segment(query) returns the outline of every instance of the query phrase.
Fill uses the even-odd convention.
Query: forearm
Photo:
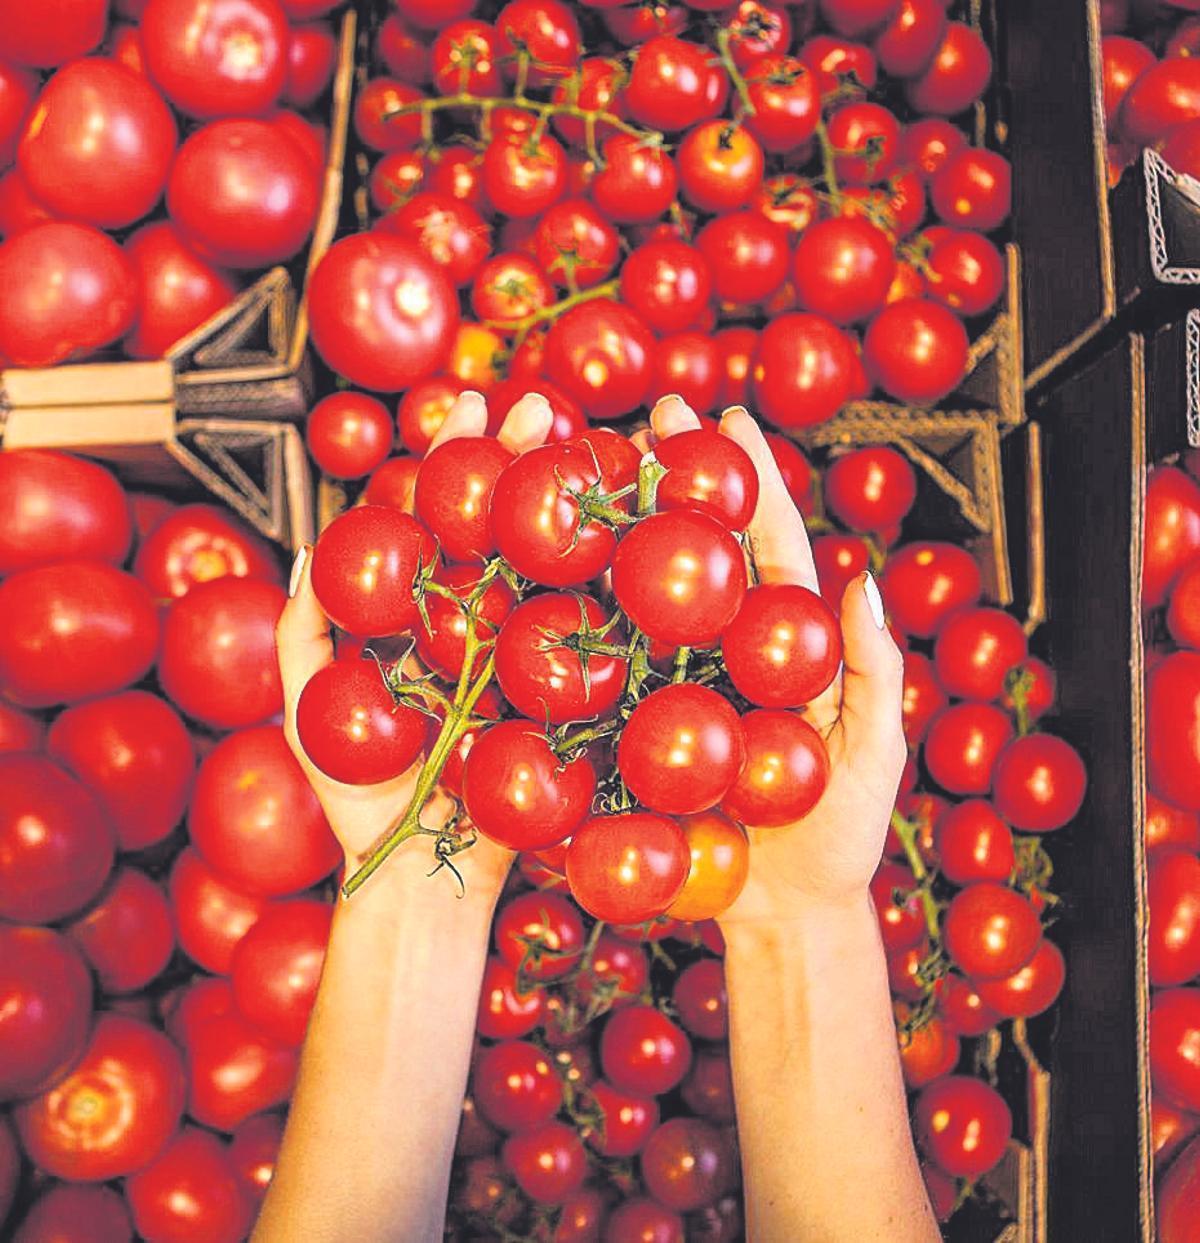
[[[450,1166],[469,1069],[478,996],[494,904],[474,894],[458,901],[448,876],[427,877],[427,858],[397,857],[349,901],[339,902],[276,1174],[253,1237],[255,1243],[290,1243],[301,1236],[309,1243],[371,1242],[424,1243],[442,1238]]]
[[[885,959],[873,910],[866,894],[845,906],[804,909],[786,921],[725,927],[732,1067],[745,1183],[748,1236],[752,1243],[926,1243],[940,1238],[923,1185],[913,1147],[890,1004]]]

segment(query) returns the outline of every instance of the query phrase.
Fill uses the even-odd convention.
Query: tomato
[[[765,438],[790,497],[803,516],[810,517],[814,511],[814,485],[816,476],[811,464],[805,454],[793,441],[778,433],[766,432]],[[741,330],[726,330],[730,334]],[[727,334],[719,333],[718,338]],[[745,404],[740,401],[732,404]]]
[[[855,94],[864,94],[875,87],[878,71],[877,60],[872,50],[866,44],[826,34],[819,34],[808,39],[799,49],[797,55],[814,72],[821,97],[826,96],[842,88],[856,87]]]
[[[283,1120],[278,1114],[266,1113],[250,1117],[234,1131],[228,1150],[228,1156],[233,1165],[242,1194],[248,1197],[253,1206],[261,1205],[273,1177],[283,1133]]]
[[[501,473],[515,456],[498,441],[488,436],[459,437],[443,443],[429,453],[418,471],[414,496],[415,513],[451,560],[472,561],[485,559],[496,550],[490,526],[493,490]]]
[[[517,76],[517,58],[519,51],[527,52],[531,63],[528,79],[532,85],[541,85],[560,80],[578,65],[581,54],[581,38],[578,23],[571,8],[558,0],[510,0],[496,17],[497,43],[507,76],[511,79]]]
[[[3,31],[5,60],[23,66],[50,68],[84,55],[96,48],[104,37],[108,15],[108,0],[50,0],[34,8],[12,0],[0,2],[0,27]]]
[[[692,1057],[691,1045],[685,1032],[660,1011],[650,1006],[636,1005],[619,1009],[609,1017],[602,1032],[600,1046],[601,1062],[605,1076],[620,1090],[647,1096],[663,1095],[681,1083],[690,1068]]]
[[[414,195],[402,206],[386,215],[378,227],[417,244],[432,261],[437,264],[456,287],[462,287],[473,280],[490,251],[490,228],[473,206],[461,199],[440,192],[426,191]]]
[[[924,974],[931,952],[930,943],[926,937],[919,945],[886,956],[886,963],[890,990],[895,997],[919,1003],[926,995],[928,990]]]
[[[1027,639],[1021,623],[1010,614],[996,608],[966,607],[951,614],[939,630],[934,650],[934,661],[939,681],[948,694],[960,698],[995,701],[1003,693],[1008,674],[1027,658]]]
[[[926,927],[920,900],[915,891],[917,887],[913,874],[907,866],[885,859],[879,865],[870,883],[870,892],[875,908],[885,951],[890,954],[918,944],[926,936]]]
[[[160,1000],[158,1008],[168,1033],[185,1051],[193,1042],[197,1029],[210,1018],[224,1016],[234,1012],[232,988],[227,980],[201,975],[194,978],[190,984],[183,985],[165,994]]]
[[[952,973],[943,977],[939,984],[938,1006],[950,1029],[960,1036],[971,1037],[982,1035],[1000,1022],[1000,1016],[985,1003],[979,991],[979,985],[968,982],[959,976]],[[1005,978],[991,983],[1002,990],[1006,983]],[[1034,956],[1035,960],[1041,951],[1040,947]],[[1042,945],[1048,944],[1043,938]]]
[[[938,714],[931,723],[924,744],[924,760],[931,776],[944,790],[961,795],[986,795],[992,787],[999,756],[1013,738],[1013,725],[1007,714],[992,705],[968,702],[952,705]],[[997,802],[997,810],[1006,820],[1013,822],[1011,814]]]
[[[478,1109],[493,1125],[505,1131],[524,1131],[549,1121],[561,1108],[563,1101],[563,1086],[548,1056],[534,1044],[523,1041],[507,1041],[483,1050],[476,1063],[473,1075],[473,1094]]]
[[[44,741],[45,727],[41,720],[6,703],[0,702],[0,754],[35,751],[41,750]]]
[[[878,28],[891,20],[897,9],[897,0],[821,0],[820,9],[827,22],[838,33],[847,37],[856,37]]]
[[[978,148],[966,147],[950,155],[940,169],[930,180],[930,200],[939,218],[946,223],[964,228],[988,231],[1001,226],[1011,213],[1011,165],[1001,154]]]
[[[1167,625],[1172,638],[1181,646],[1200,649],[1200,560],[1188,564],[1178,577],[1170,594],[1167,616]]]
[[[587,110],[602,111],[622,118],[626,112],[622,92],[626,73],[618,60],[599,57],[587,57],[579,63],[577,73],[557,80],[551,97],[553,102],[571,104]],[[585,147],[587,139],[587,126],[581,118],[565,116],[555,116],[553,123],[564,141],[577,147]],[[615,132],[611,125],[602,122],[596,125],[596,137],[602,141]]]
[[[533,253],[543,271],[559,285],[568,288],[589,288],[603,281],[615,267],[620,255],[620,238],[616,230],[592,204],[581,198],[571,198],[550,207],[540,219],[533,234]]]
[[[53,215],[32,197],[20,172],[14,168],[0,176],[0,238],[12,236],[22,230],[54,219]]]
[[[574,988],[580,1000],[591,1005],[603,1003],[603,1008],[615,1008],[631,1003],[643,993],[649,981],[649,962],[645,952],[636,944],[631,944],[614,933],[604,930],[598,938],[589,965],[574,979]]]
[[[727,212],[746,206],[762,181],[764,166],[763,150],[752,133],[725,120],[703,122],[689,131],[680,146],[677,155],[679,177],[683,193],[691,204],[703,211],[713,213]]]
[[[542,1204],[559,1204],[582,1186],[587,1173],[587,1159],[575,1127],[551,1119],[532,1129],[513,1134],[505,1141],[502,1151],[502,1159],[521,1191],[532,1200]]]
[[[916,844],[921,858],[928,864],[936,863],[935,831],[940,819],[952,805],[949,801],[936,794],[903,790],[897,797],[895,809],[906,819],[913,823],[916,829]],[[901,860],[906,859],[906,853],[894,828],[890,824],[885,836],[884,855]]]
[[[1066,968],[1062,953],[1053,942],[1043,939],[1034,955],[1026,965],[1011,975],[997,980],[980,980],[976,986],[980,997],[984,1004],[1001,1016],[1016,1018],[1028,1018],[1044,1012],[1057,1000],[1065,981]]]
[[[1152,1084],[1156,1099],[1160,1093],[1167,1102],[1189,1111],[1200,1109],[1200,988],[1173,988],[1159,991],[1152,997],[1149,1022],[1149,1050]]]
[[[924,298],[911,298],[887,305],[870,323],[864,339],[864,363],[873,381],[898,400],[919,405],[933,404],[953,391],[965,376],[968,364],[969,344],[966,332],[958,317],[941,305]]]
[[[945,7],[937,0],[902,0],[891,19],[876,37],[873,46],[881,68],[893,77],[908,78],[917,76],[926,68],[943,39],[947,25]]]
[[[1080,755],[1069,743],[1055,736],[1038,733],[1028,735],[1009,744],[997,759],[993,779],[993,798],[1000,814],[1017,828],[1034,832],[1045,832],[1060,828],[1074,818],[1082,804],[1087,789],[1087,772]]]
[[[1200,486],[1177,466],[1158,466],[1149,475],[1146,488],[1142,582],[1142,609],[1153,609],[1165,602],[1169,592],[1187,564],[1200,556]]]
[[[1015,866],[1013,837],[1010,829],[987,800],[971,799],[948,807],[938,819],[935,830],[935,843],[941,871],[953,884],[964,885],[984,881],[1007,882]]]
[[[1192,56],[1178,56],[1165,59],[1144,69],[1132,84],[1125,95],[1118,114],[1118,129],[1121,136],[1135,148],[1155,145],[1175,127],[1200,116],[1200,67]]]
[[[199,1019],[194,1028],[186,1050],[189,1089],[187,1112],[199,1124],[229,1133],[254,1114],[283,1103],[291,1096],[298,1064],[298,1050],[274,1041],[247,1023],[234,1011]]]
[[[677,334],[660,340],[656,353],[652,393],[674,393],[702,417],[708,414],[715,406],[723,379],[720,355],[717,346],[706,333],[696,331]]]
[[[490,955],[485,966],[476,1025],[479,1035],[492,1039],[510,1039],[526,1035],[539,1024],[544,1007],[545,994],[539,987],[518,992],[515,969],[498,957]]]
[[[133,1243],[133,1230],[124,1199],[109,1187],[72,1183],[59,1183],[52,1186],[38,1199],[24,1216],[12,1237],[14,1243]]]
[[[728,32],[730,49],[734,63],[741,71],[749,71],[765,57],[785,51],[791,45],[793,33],[792,21],[786,9],[766,3],[762,0],[741,0],[730,17],[726,19],[725,28]],[[722,8],[726,5],[714,3],[705,7]]]
[[[824,475],[824,496],[830,513],[851,530],[876,533],[888,531],[902,523],[915,502],[917,486],[915,473],[907,458],[897,450],[887,446],[867,446],[833,458]]]
[[[391,212],[408,202],[413,195],[426,184],[430,169],[426,155],[420,151],[406,150],[386,153],[379,157],[371,171],[368,187],[372,205],[381,213]]]
[[[416,649],[422,663],[456,683],[465,659],[466,634],[471,627],[481,643],[492,639],[515,606],[515,595],[503,580],[497,577],[488,584],[475,604],[476,620],[471,623],[462,607],[477,588],[480,576],[477,568],[469,565],[453,565],[438,573],[434,581],[456,594],[457,602],[439,594],[427,593],[425,600],[427,622],[416,630]],[[485,653],[476,654],[472,676],[477,675],[484,661]]]
[[[961,1047],[958,1035],[952,1031],[941,1017],[935,1014],[920,1025],[909,1031],[899,1033],[901,1066],[906,1086],[911,1089],[919,1089],[952,1072],[959,1062]],[[896,1007],[898,1021],[905,1021],[910,1014],[909,1006],[899,1002]]]
[[[713,64],[706,49],[701,45],[668,34],[647,40],[640,48],[625,91],[626,105],[631,119],[658,130],[677,132],[688,129],[722,113],[729,88],[728,77],[723,69]]]
[[[186,1083],[179,1053],[167,1037],[145,1023],[114,1014],[99,1017],[82,1058],[71,1073],[46,1092],[18,1106],[14,1115],[25,1150],[44,1171],[75,1181],[102,1181],[128,1174],[150,1162],[161,1151],[178,1126],[183,1107]]]
[[[724,978],[724,970],[720,960],[704,957],[683,969],[676,979],[671,996],[683,1027],[696,1038],[715,1041],[726,1040],[728,1031],[728,1001]]]
[[[1160,1097],[1156,1097],[1151,1101],[1150,1122],[1150,1136],[1152,1151],[1156,1164],[1168,1161],[1183,1145],[1187,1144],[1200,1124],[1200,1118],[1178,1109]],[[1165,1197],[1160,1194],[1157,1212],[1162,1213],[1162,1201]],[[1159,1188],[1160,1193],[1165,1189]]]
[[[708,1123],[696,1118],[677,1117],[662,1123],[649,1138],[641,1155],[640,1166],[647,1190],[660,1202],[677,1211],[695,1210],[713,1201],[727,1185],[730,1171],[726,1168],[727,1150],[718,1131]]]
[[[883,306],[896,269],[896,262],[892,244],[881,230],[867,220],[855,217],[836,217],[812,224],[801,236],[793,259],[793,278],[799,303],[805,309],[843,325],[868,318]]]
[[[641,223],[655,220],[667,210],[675,199],[678,183],[678,174],[672,157],[659,147],[648,146],[634,135],[616,134],[604,141],[602,148],[603,166],[596,174],[591,187],[592,197],[597,206],[608,218],[617,223]]]
[[[244,893],[229,885],[209,867],[196,851],[186,847],[177,857],[170,875],[168,890],[174,923],[181,947],[188,956],[204,969],[228,975],[234,949],[258,919],[267,905],[265,899]]]
[[[907,83],[905,93],[909,104],[916,112],[952,116],[962,112],[978,100],[988,86],[992,72],[992,56],[980,33],[964,22],[951,20],[947,25],[942,39],[925,70]]]
[[[348,390],[331,394],[319,401],[309,413],[306,425],[306,443],[310,454],[323,472],[339,479],[360,478],[373,472],[389,456],[395,435],[395,425],[384,404],[369,395]]]
[[[828,138],[838,153],[833,159],[838,182],[850,185],[871,185],[885,181],[897,168],[897,151],[900,138],[900,125],[893,112],[878,104],[856,101],[844,105],[831,115],[827,124]]]
[[[462,1173],[462,1180],[454,1194],[453,1204],[471,1214],[477,1215],[492,1223],[512,1223],[521,1207],[513,1201],[510,1190],[512,1180],[495,1155],[488,1154],[468,1161]]]
[[[819,536],[813,541],[813,555],[823,598],[835,611],[840,610],[843,594],[851,582],[859,575],[868,569],[870,562],[870,550],[865,542],[857,537],[838,534]]]
[[[1031,960],[1041,942],[1042,933],[1037,914],[1029,900],[1005,885],[989,882],[980,882],[962,889],[951,901],[943,921],[943,938],[946,951],[964,972],[977,981],[1002,979],[1023,967]]]
[[[663,913],[681,893],[690,865],[690,850],[682,829],[674,821],[647,811],[592,817],[575,828],[567,852],[567,877],[574,899],[593,917],[612,923],[643,923]]]
[[[400,454],[385,461],[371,474],[361,495],[366,504],[394,507],[412,515],[414,507],[415,483],[419,462],[415,457]]]
[[[585,754],[565,764],[556,757],[542,733],[529,722],[514,720],[495,724],[478,738],[468,755],[463,770],[463,796],[470,818],[482,834],[511,849],[538,850],[557,844],[572,834],[588,812],[595,789],[595,772]]]
[[[941,1169],[955,1177],[974,1179],[991,1169],[1001,1158],[1011,1136],[1012,1120],[1009,1108],[995,1088],[971,1075],[951,1075],[938,1080],[922,1091],[915,1106],[914,1127],[921,1148]]]
[[[905,635],[923,638],[933,637],[952,611],[975,604],[981,595],[982,583],[979,565],[969,552],[952,544],[933,541],[925,541],[898,548],[889,558],[880,581],[880,586],[892,623]]]
[[[649,1197],[634,1197],[623,1198],[607,1218],[603,1243],[625,1243],[629,1240],[636,1240],[640,1243],[684,1243],[686,1237],[683,1217]]]
[[[1173,1161],[1155,1188],[1155,1216],[1158,1239],[1163,1243],[1190,1243],[1195,1239],[1200,1201],[1200,1144],[1192,1141]],[[1159,1154],[1155,1164],[1156,1172],[1171,1154],[1166,1151]],[[1152,1108],[1157,1109],[1161,1103],[1155,1098]],[[1180,1138],[1175,1146],[1186,1141]]]
[[[829,758],[820,735],[797,713],[764,708],[749,712],[741,719],[746,738],[747,760],[739,776],[721,803],[721,810],[741,823],[761,827],[786,825],[800,819],[814,807],[823,793],[829,777]]]
[[[1115,35],[1105,35],[1101,41],[1103,103],[1105,127],[1109,136],[1118,133],[1119,110],[1130,89],[1146,70],[1157,63],[1157,58],[1152,50],[1139,39]]]
[[[448,95],[466,92],[479,96],[491,97],[501,95],[501,80],[495,27],[486,22],[470,19],[465,19],[447,25],[440,31],[430,50],[431,81],[439,94]]]
[[[921,117],[907,125],[902,133],[897,152],[899,163],[903,166],[912,166],[924,180],[929,181],[943,168],[947,161],[966,146],[966,137],[962,130],[951,122],[939,117]]]
[[[754,392],[762,415],[778,426],[790,429],[823,422],[834,416],[853,395],[854,375],[858,365],[853,341],[845,332],[823,317],[811,314],[792,313],[778,316],[770,322],[761,334],[754,362]]]
[[[341,852],[299,764],[292,756],[279,726],[267,725],[238,731],[222,739],[203,760],[198,773],[189,814],[189,828],[192,842],[211,866],[230,883],[251,894],[274,896],[289,894],[311,886],[329,874],[341,859]]]
[[[659,1120],[659,1105],[653,1097],[620,1090],[603,1079],[590,1086],[589,1097],[599,1116],[598,1126],[588,1131],[585,1138],[602,1156],[613,1158],[627,1158],[639,1154]]]
[[[416,382],[405,394],[397,407],[397,424],[402,445],[411,453],[421,455],[427,453],[434,437],[444,421],[458,396],[466,389],[466,385],[452,375],[438,375]]]
[[[17,367],[47,367],[94,351],[122,337],[133,324],[137,306],[137,282],[133,266],[115,242],[90,225],[49,220],[13,233],[0,249],[0,356]]]
[[[961,315],[974,316],[987,312],[1000,300],[1005,288],[1007,277],[1006,266],[998,248],[981,234],[965,230],[955,230],[939,237],[930,250],[926,266],[926,288],[930,297]]]
[[[787,231],[755,211],[739,211],[715,218],[702,228],[696,238],[696,245],[708,262],[712,273],[714,291],[718,298],[738,303],[757,303],[765,300],[778,290],[788,275],[790,258]]]
[[[603,421],[620,418],[643,404],[651,393],[655,341],[648,327],[635,311],[608,298],[598,298],[576,306],[556,318],[546,340],[545,366],[548,377],[576,401],[591,418]]]
[[[562,145],[550,134],[500,133],[485,148],[481,170],[481,183],[488,201],[501,213],[513,219],[530,219],[539,216],[565,195],[567,187],[567,159]]]
[[[285,102],[297,108],[308,108],[326,91],[333,75],[337,54],[337,41],[329,25],[320,21],[310,24],[292,26],[289,33],[287,60],[287,74],[282,97]]]
[[[446,364],[446,371],[466,387],[484,394],[490,393],[501,373],[505,349],[503,339],[498,332],[478,324],[464,322],[458,327]]]
[[[356,93],[353,117],[354,131],[365,146],[377,151],[388,152],[408,150],[420,143],[422,129],[420,112],[412,107],[425,98],[422,92],[406,82],[387,77],[371,77]]]
[[[139,869],[124,866],[117,871],[110,883],[87,912],[68,926],[67,931],[96,973],[102,989],[109,993],[127,993],[141,989],[159,977],[174,951],[175,939],[170,909],[162,888]]]
[[[1144,834],[1146,851],[1151,854],[1161,850],[1178,847],[1194,852],[1200,852],[1200,815],[1193,811],[1188,811],[1175,807],[1156,796],[1152,791],[1146,791]]]
[[[470,293],[472,311],[480,320],[499,321],[502,330],[506,330],[502,321],[518,321],[537,312],[553,303],[556,294],[545,273],[531,257],[518,252],[505,252],[487,259],[479,269]]]
[[[573,903],[553,892],[521,894],[506,903],[498,913],[495,926],[496,947],[501,957],[513,967],[538,980],[556,979],[574,969],[584,948],[584,929],[578,910]]]
[[[320,536],[313,553],[312,580],[317,597],[330,619],[344,630],[361,635],[388,635],[402,632],[418,621],[419,613],[411,594],[420,567],[430,562],[435,554],[429,536],[413,517],[393,508],[366,504],[348,510],[333,521]]]
[[[632,306],[653,330],[660,333],[681,332],[695,325],[707,307],[712,285],[712,274],[706,259],[695,247],[679,240],[664,239],[645,243],[634,250],[624,264],[621,273],[621,299]]]

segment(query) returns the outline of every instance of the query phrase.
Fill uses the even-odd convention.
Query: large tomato
[[[795,312],[774,318],[761,334],[753,365],[754,390],[762,415],[778,426],[792,428],[820,423],[832,418],[853,395],[859,366],[853,339],[824,316]]]
[[[27,123],[17,161],[31,193],[56,214],[112,229],[129,226],[152,210],[163,193],[177,141],[176,121],[164,101],[146,78],[116,62],[103,58],[89,58],[65,66],[45,86]]]
[[[9,925],[0,928],[0,1099],[6,1100],[37,1094],[67,1072],[86,1047],[92,1019],[92,978],[79,952],[67,938],[50,929]]]
[[[112,866],[114,845],[112,828],[95,796],[56,764],[40,756],[12,754],[0,757],[0,918],[14,921],[51,922],[73,913],[91,901],[101,888]]]
[[[189,813],[189,830],[194,844],[209,864],[230,882],[252,894],[279,896],[297,892],[328,876],[342,855],[302,769],[291,753],[279,726],[265,725],[233,733],[218,743],[200,765]]]
[[[0,356],[13,365],[25,367],[47,367],[89,353],[120,338],[132,327],[137,307],[137,280],[132,264],[113,240],[90,225],[50,220],[16,232],[0,247]]]
[[[369,389],[391,391],[407,388],[438,370],[447,359],[459,324],[458,300],[446,275],[414,242],[377,232],[344,238],[331,247],[310,278],[308,293],[311,331],[314,343],[327,364],[354,384]]]
[[[19,170],[12,168],[0,176],[0,238],[10,237],[22,230],[56,218],[33,198]]]
[[[1185,566],[1200,554],[1200,486],[1179,467],[1161,466],[1150,472],[1146,488],[1142,580],[1142,609],[1153,609],[1162,604]]]
[[[42,1170],[73,1181],[102,1181],[129,1174],[153,1160],[175,1132],[182,1114],[186,1084],[180,1053],[164,1034],[145,1023],[115,1014],[105,1014],[99,1018],[84,1054],[71,1073],[46,1092],[19,1106],[14,1114],[25,1149]]]
[[[289,40],[288,19],[276,0],[148,0],[140,27],[149,73],[180,111],[197,118],[262,115],[279,99],[286,82]]]
[[[285,1102],[291,1096],[298,1065],[298,1050],[275,1041],[255,1029],[236,1012],[224,1012],[199,1019],[192,1028],[186,1050],[188,1079],[188,1114],[202,1125],[226,1132],[232,1131],[250,1116]]]
[[[186,715],[221,729],[233,729],[267,720],[282,709],[283,697],[275,648],[275,626],[287,598],[276,584],[257,579],[228,576],[195,586],[171,605],[164,620],[157,675],[164,691]]]
[[[211,869],[195,850],[186,847],[177,857],[170,874],[168,893],[181,949],[199,965],[209,971],[228,975],[235,947],[255,923],[267,905],[267,899],[246,894],[229,885]]]
[[[163,840],[179,822],[187,805],[195,766],[193,742],[177,713],[163,700],[142,690],[133,690],[93,700],[68,708],[56,719],[47,737],[47,751],[93,791],[109,816],[122,850],[139,850]]]
[[[141,989],[156,979],[167,965],[176,944],[169,905],[161,887],[145,873],[134,867],[123,867],[118,870],[95,904],[69,925],[67,931],[96,973],[102,989],[107,993],[129,993]]]
[[[168,180],[167,205],[169,214],[187,242],[214,263],[235,268],[258,268],[290,259],[300,251],[312,232],[318,207],[319,185],[317,170],[304,150],[271,122],[254,119],[227,119],[212,122],[192,133],[180,147]]]
[[[18,0],[0,0],[0,29],[3,33],[4,59],[23,66],[49,68],[84,55],[96,48],[104,37],[108,18],[109,0],[49,0],[35,7]]]
[[[651,395],[655,344],[653,334],[635,311],[606,297],[576,306],[555,320],[546,341],[545,369],[549,378],[577,402],[591,418],[602,420],[621,418],[643,404]]]

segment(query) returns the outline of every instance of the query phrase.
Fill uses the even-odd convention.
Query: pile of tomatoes
[[[297,257],[313,232],[323,184],[329,88],[338,48],[328,15],[342,0],[115,0],[76,0],[32,5],[5,0],[0,11],[0,365],[41,368],[119,346],[130,359],[158,358],[232,300],[244,275]]]
[[[1103,117],[1108,141],[1109,182],[1115,184],[1124,169],[1137,159],[1143,148],[1156,148],[1174,170],[1200,177],[1200,18],[1192,14],[1193,6],[1168,4],[1139,11],[1125,0],[1108,0],[1101,4]]]
[[[1200,1044],[1200,825],[1200,753],[1197,749],[1197,696],[1200,692],[1200,486],[1194,452],[1178,463],[1155,466],[1147,482],[1142,591],[1146,640],[1146,779],[1145,838],[1149,919],[1147,962],[1151,994],[1149,1051],[1152,1088],[1152,1140],[1157,1181],[1156,1212],[1161,1243],[1182,1243],[1193,1236],[1200,1205],[1200,1076],[1195,1048]]]
[[[641,4],[399,0],[376,27],[374,70],[354,101],[354,132],[368,160],[373,228],[337,242],[313,276],[308,293],[314,344],[332,369],[358,388],[402,395],[397,416],[403,445],[419,456],[456,392],[495,391],[499,410],[529,388],[551,397],[562,439],[593,421],[621,420],[668,392],[678,392],[700,414],[740,401],[784,429],[819,423],[874,391],[906,405],[931,406],[958,388],[969,366],[969,341],[1003,297],[1006,268],[994,236],[1010,215],[1011,176],[1004,156],[969,144],[965,127],[991,78],[991,55],[977,31],[931,0]],[[338,476],[347,463],[313,445],[319,464]]]

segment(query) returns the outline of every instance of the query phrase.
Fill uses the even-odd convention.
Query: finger
[[[662,440],[680,432],[700,429],[701,423],[692,408],[678,395],[670,394],[659,399],[652,410],[650,418],[652,433],[655,440]]]
[[[885,623],[883,604],[873,577],[865,572],[853,578],[843,594],[841,617],[844,657],[841,722],[844,737],[846,761],[864,784],[882,797],[894,798],[907,756],[907,749],[902,725],[903,657]]]
[[[443,422],[433,437],[430,446],[430,451],[449,440],[469,436],[484,436],[487,430],[487,408],[484,396],[473,390],[465,390],[456,398]]]
[[[527,393],[516,402],[508,412],[498,434],[499,441],[515,455],[543,445],[553,425],[554,417],[551,406],[545,397],[537,393]]]
[[[334,652],[329,623],[314,593],[311,582],[312,546],[305,544],[298,554],[293,570],[292,593],[283,610],[276,626],[276,646],[284,697],[286,718],[290,726],[294,723],[296,706],[303,688],[314,674],[333,660]]]
[[[818,592],[818,581],[810,544],[803,520],[788,492],[772,452],[757,424],[744,407],[734,406],[726,410],[721,417],[720,430],[746,450],[756,466],[760,486],[758,502],[747,533],[755,564],[762,582],[798,584]]]

